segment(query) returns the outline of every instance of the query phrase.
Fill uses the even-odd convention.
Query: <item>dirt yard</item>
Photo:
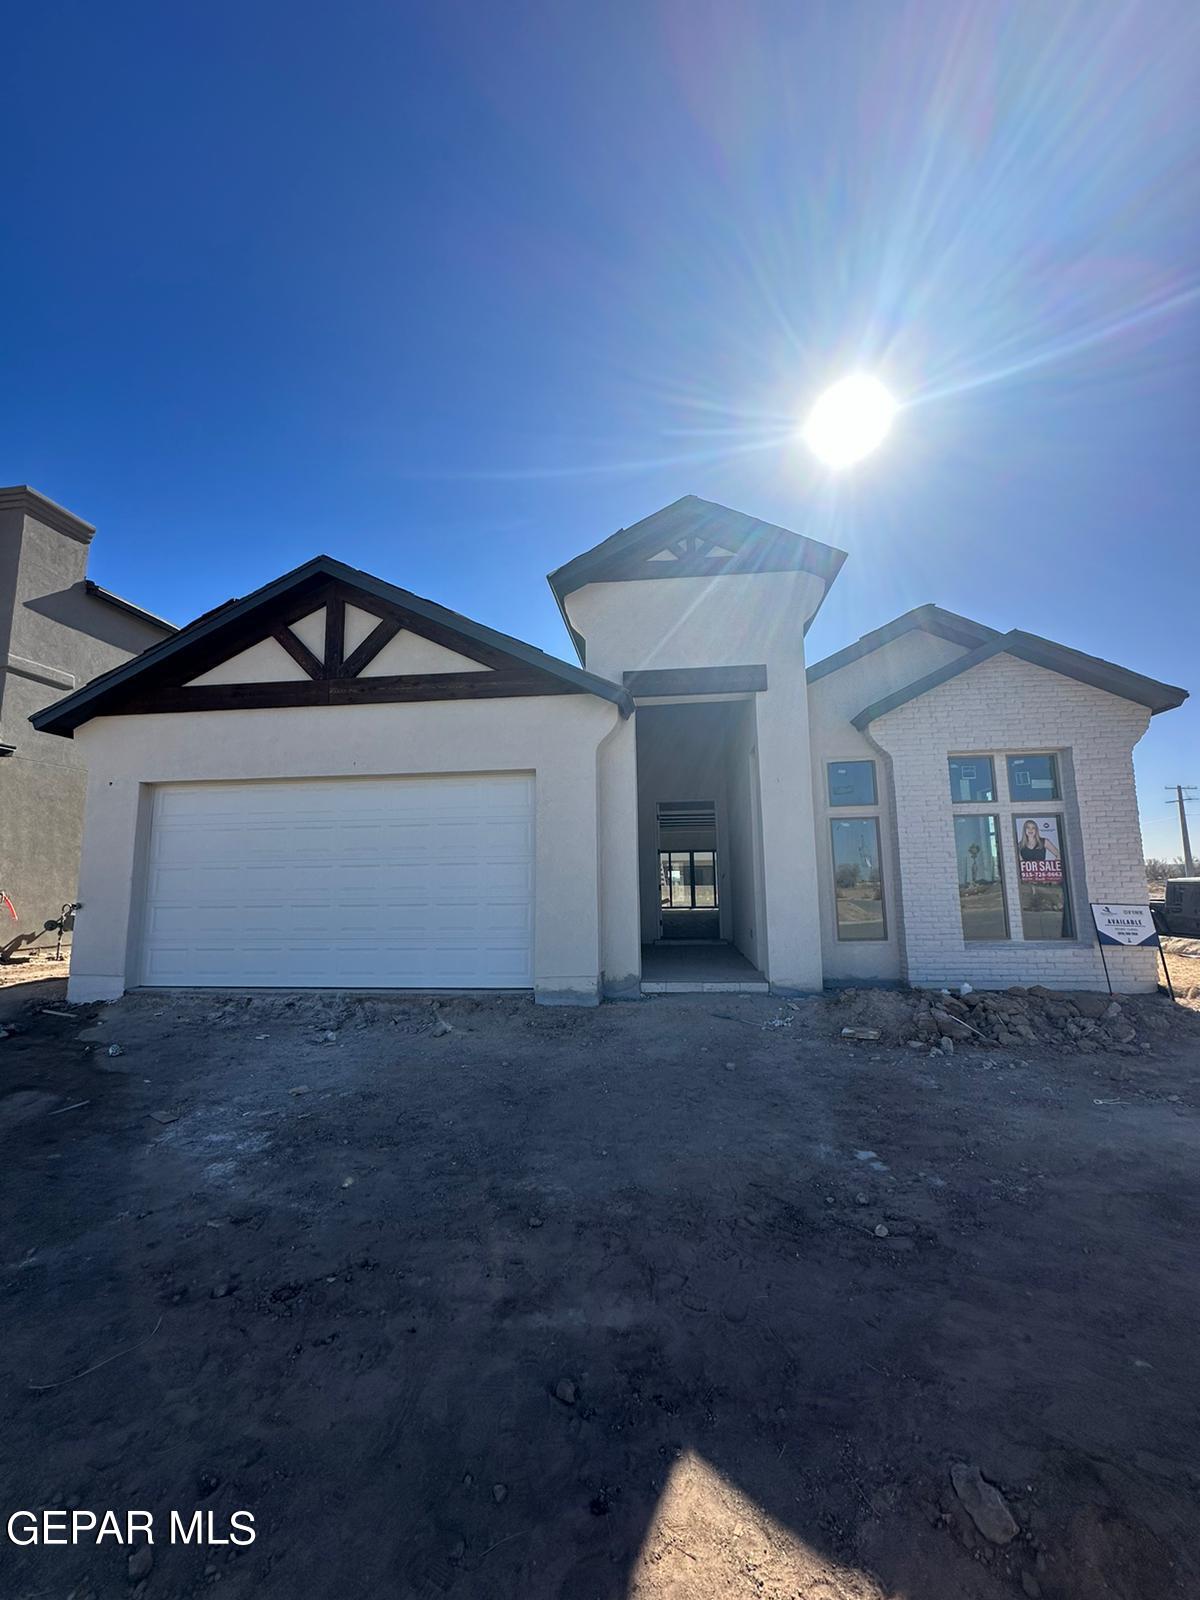
[[[0,1311],[5,1516],[17,1508],[152,1510],[155,1546],[0,1547],[5,1600],[106,1596],[536,1600],[977,1600],[1039,1594],[1050,1600],[1170,1600],[1200,1594],[1197,1328],[1200,1324],[1200,1013],[1153,998],[1121,1010],[1137,1040],[1108,1044],[1107,1024],[1015,1048],[961,1041],[949,1056],[902,1038],[913,1003],[876,995],[784,1004],[756,996],[674,996],[587,1012],[539,1009],[524,999],[421,1001],[141,994],[109,1007],[65,1008],[59,978],[32,973],[0,998],[22,1030],[0,1041],[0,1160],[5,1177]],[[223,1537],[235,1510],[254,1514],[253,1545],[168,1544],[168,1513],[199,1508]],[[879,1025],[880,1041],[842,1040],[845,1026]]]

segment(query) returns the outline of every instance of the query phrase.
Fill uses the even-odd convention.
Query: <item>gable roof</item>
[[[619,531],[549,574],[547,580],[582,661],[585,642],[572,625],[564,605],[567,597],[588,584],[781,571],[807,571],[823,579],[825,594],[847,557],[842,550],[695,495],[688,495]]]
[[[534,693],[531,683],[549,680],[548,692],[587,692],[616,704],[624,717],[633,711],[633,699],[624,688],[552,657],[530,645],[486,627],[444,607],[322,554],[246,596],[210,610],[171,636],[29,718],[36,730],[70,737],[75,728],[99,715],[119,714],[125,705],[138,705],[143,690],[169,683],[176,699],[163,709],[180,709],[178,683],[196,675],[197,663],[207,664],[224,645],[232,655],[257,638],[255,619],[274,605],[294,601],[300,606],[331,582],[383,603],[438,632],[443,632],[516,669],[527,669],[520,681],[526,686],[511,692]],[[310,677],[306,684],[268,686],[276,695],[305,690],[304,703],[338,703],[329,694],[313,699],[320,686]],[[472,692],[497,693],[503,688],[498,677],[474,673],[476,680],[489,680]],[[208,708],[196,689],[184,689],[181,694],[198,710]],[[388,698],[385,679],[373,680],[374,698]],[[262,632],[270,634],[271,626],[264,616]],[[258,703],[286,703],[273,697]]]
[[[999,654],[1006,654],[1125,699],[1147,706],[1153,714],[1178,707],[1188,697],[1187,690],[1166,684],[1098,658],[1020,630],[1011,630],[990,640],[923,677],[869,705],[850,720],[861,731],[878,718]]]
[[[807,670],[808,682],[816,681],[860,659],[909,631],[921,630],[968,649],[975,649],[1001,636],[997,630],[930,603],[926,603],[861,636],[856,642],[809,666]]]

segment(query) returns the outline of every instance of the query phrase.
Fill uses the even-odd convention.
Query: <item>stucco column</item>
[[[580,749],[563,750],[560,760],[536,769],[536,832],[534,974],[534,997],[539,1004],[596,1005],[600,997],[600,924],[597,753],[590,741]]]
[[[99,773],[88,778],[78,899],[81,905],[74,933],[67,998],[74,1004],[119,998],[137,975],[127,977],[131,932],[137,908],[133,900],[140,891],[141,877],[138,869],[139,820],[145,807],[139,782],[128,779],[110,779]]]
[[[767,935],[766,974],[774,992],[817,992],[823,987],[820,921],[806,680],[802,662],[796,674],[772,671],[771,687],[756,697],[757,753],[761,800],[761,835]]]
[[[596,751],[599,804],[601,956],[603,996],[615,999],[640,999],[641,941],[639,879],[639,829],[635,716],[620,719]]]

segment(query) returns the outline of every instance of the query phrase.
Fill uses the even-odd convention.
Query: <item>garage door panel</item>
[[[533,783],[528,775],[504,775],[417,779],[335,780],[166,786],[157,791],[148,856],[141,982],[152,985],[399,987],[528,987],[532,981],[533,889]]]

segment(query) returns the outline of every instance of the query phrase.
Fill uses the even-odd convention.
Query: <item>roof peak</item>
[[[625,717],[633,710],[632,698],[622,686],[573,666],[532,646],[327,555],[319,555],[244,596],[227,602],[193,620],[171,636],[29,718],[37,730],[70,736],[75,727],[97,715],[112,714],[117,694],[131,680],[155,671],[204,641],[239,627],[245,631],[246,619],[297,592],[321,595],[326,580],[386,605],[399,614],[455,632],[464,638],[568,684],[576,691],[590,693],[615,704]]]
[[[871,630],[840,650],[807,667],[808,682],[816,681],[860,659],[905,633],[915,630],[926,631],[966,649],[974,649],[1000,636],[998,630],[941,607],[932,602],[926,602]]]
[[[822,580],[826,594],[847,556],[845,551],[777,524],[689,493],[613,534],[551,572],[547,579],[582,660],[585,643],[572,625],[565,604],[570,595],[592,583],[751,575],[787,571],[809,572]]]

